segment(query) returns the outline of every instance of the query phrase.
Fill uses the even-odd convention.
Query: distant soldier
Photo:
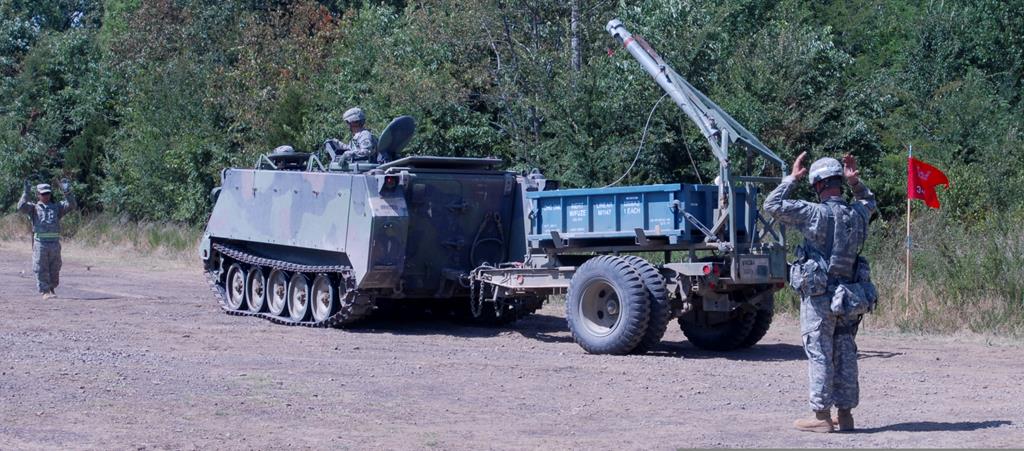
[[[804,349],[809,359],[810,405],[815,418],[798,420],[793,424],[798,430],[816,432],[849,431],[855,429],[851,410],[859,404],[856,335],[862,315],[873,308],[878,295],[870,279],[870,270],[867,260],[859,255],[866,237],[868,224],[877,207],[874,195],[860,180],[854,157],[846,154],[843,164],[832,158],[822,158],[811,164],[809,180],[821,203],[787,199],[796,181],[809,173],[803,165],[806,152],[797,157],[790,174],[766,197],[764,210],[781,222],[798,229],[804,238],[790,273],[790,284],[801,298],[800,319]],[[842,198],[844,177],[852,192],[855,201],[849,203]],[[838,408],[838,417],[834,420],[830,414],[833,404]]]
[[[52,189],[50,185],[45,183],[37,185],[36,189],[39,197],[38,202],[28,202],[32,184],[26,179],[23,194],[18,204],[18,211],[26,214],[30,217],[33,227],[33,270],[37,276],[38,288],[44,299],[49,299],[56,296],[54,291],[59,283],[59,273],[62,265],[60,239],[60,221],[63,216],[77,206],[70,189],[70,185],[66,180],[61,182],[61,187],[66,199],[56,204],[52,200]]]
[[[365,128],[365,113],[359,108],[351,108],[344,113],[343,118],[347,124],[352,134],[350,142],[346,144],[341,143],[336,140],[329,140],[327,144],[341,151],[341,159],[348,162],[363,161],[379,164],[387,163],[392,160],[391,156],[377,153],[377,139],[370,130]]]

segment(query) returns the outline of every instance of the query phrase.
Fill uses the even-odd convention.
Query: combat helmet
[[[353,107],[346,111],[343,115],[343,120],[348,123],[357,122],[361,122],[365,121],[365,115],[362,109],[357,107]]]
[[[828,157],[817,159],[810,167],[809,172],[809,182],[812,186],[819,181],[827,179],[831,177],[839,176],[843,176],[843,166],[839,161],[834,158]]]

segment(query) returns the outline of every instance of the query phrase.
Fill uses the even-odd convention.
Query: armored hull
[[[283,323],[314,325],[346,325],[370,313],[376,301],[425,302],[467,298],[470,294],[466,277],[474,268],[507,262],[510,251],[524,253],[523,244],[510,237],[524,236],[521,211],[522,194],[514,174],[493,168],[501,161],[490,159],[410,157],[362,172],[262,169],[226,169],[200,250],[213,286],[221,296],[223,307],[231,313],[262,316]]]

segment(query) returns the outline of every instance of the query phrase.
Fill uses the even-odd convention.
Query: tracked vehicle
[[[317,155],[301,153],[263,155],[253,169],[225,169],[200,251],[209,275],[226,311],[239,315],[259,316],[279,323],[312,326],[339,326],[349,324],[369,314],[380,300],[414,303],[464,298],[467,309],[469,290],[466,275],[476,267],[509,261],[509,255],[526,253],[513,237],[524,236],[522,221],[514,221],[520,185],[514,174],[495,168],[501,160],[482,158],[407,157],[384,165],[331,163],[325,168]],[[381,134],[381,149],[397,153],[413,134],[412,118],[398,118]],[[509,320],[540,307],[540,298],[526,297],[497,311],[476,314],[479,320]]]
[[[538,172],[519,174],[501,170],[498,159],[412,156],[382,165],[323,163],[312,154],[265,155],[251,169],[226,169],[200,251],[212,288],[220,295],[222,309],[232,314],[258,316],[283,324],[313,326],[346,326],[372,313],[378,303],[453,305],[478,322],[505,323],[535,311],[549,295],[565,294],[567,323],[576,342],[588,352],[600,354],[643,353],[655,347],[674,318],[693,345],[706,349],[729,350],[755,345],[764,335],[772,322],[774,293],[783,286],[787,275],[784,229],[758,213],[758,183],[778,182],[781,178],[750,174],[758,166],[785,170],[785,163],[741,125],[676,73],[649,45],[613,19],[606,27],[704,134],[720,166],[716,184],[671,184],[564,190]],[[381,136],[380,145],[396,154],[412,135],[411,118],[398,118]],[[740,154],[748,175],[741,175],[731,163]]]

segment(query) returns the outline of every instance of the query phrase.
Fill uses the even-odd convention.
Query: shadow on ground
[[[354,327],[346,330],[351,332],[386,333],[397,335],[436,335],[440,334],[466,338],[483,337],[491,337],[507,333],[517,333],[529,338],[548,343],[571,342],[572,338],[566,334],[568,330],[564,318],[540,314],[533,314],[510,324],[490,326],[473,324],[445,312],[419,311],[421,312],[388,312],[382,315],[376,314]]]
[[[962,432],[996,428],[1004,426],[1011,425],[1012,421],[1002,420],[994,421],[964,422],[935,422],[929,421],[900,423],[874,428],[865,428],[856,430],[857,433],[872,433],[892,431],[907,432]]]
[[[806,356],[801,346],[785,343],[760,344],[749,348],[730,351],[711,351],[699,349],[688,342],[663,342],[654,348],[648,355],[667,357],[677,357],[695,359],[725,359],[729,360],[767,362],[803,360]]]
[[[573,340],[563,317],[540,314],[534,314],[508,325],[490,327],[468,324],[450,315],[425,311],[417,312],[389,312],[383,315],[375,315],[348,331],[358,333],[388,333],[396,335],[436,335],[441,334],[464,338],[491,337],[506,333],[516,333],[528,338],[547,343],[571,343]],[[763,344],[746,349],[727,352],[701,350],[684,340],[683,342],[663,342],[645,355],[653,357],[667,357],[701,359],[723,359],[747,361],[785,361],[802,360],[806,358],[801,346],[783,343]]]
[[[858,360],[873,358],[877,358],[886,359],[901,356],[904,354],[899,352],[879,351],[858,351]]]
[[[366,320],[345,330],[356,333],[384,333],[407,336],[446,335],[465,338],[477,338],[492,337],[507,333],[516,333],[528,338],[547,343],[572,343],[572,339],[564,317],[541,314],[533,314],[510,324],[491,326],[475,324],[443,310],[416,309],[418,310],[397,310],[377,312]],[[653,357],[668,357],[698,359],[721,359],[758,362],[772,362],[806,360],[806,355],[801,345],[785,343],[773,343],[759,344],[749,348],[730,351],[711,351],[699,349],[687,341],[675,342],[662,342],[645,355]],[[869,350],[859,352],[859,359],[874,358],[890,358],[902,355],[902,353]]]

